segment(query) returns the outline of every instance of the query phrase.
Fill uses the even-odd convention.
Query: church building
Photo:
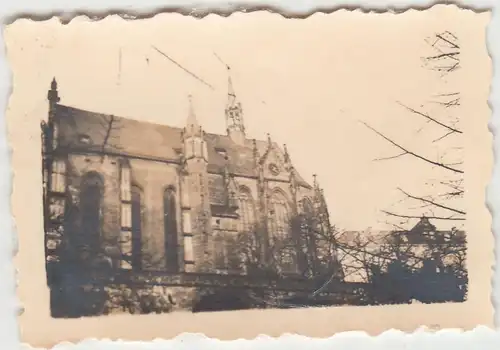
[[[152,270],[173,273],[250,274],[250,269],[271,266],[280,274],[310,275],[326,253],[335,260],[335,250],[317,237],[326,237],[330,227],[328,212],[322,191],[314,179],[311,185],[298,173],[285,146],[281,147],[268,136],[267,140],[251,139],[245,130],[244,113],[229,77],[227,103],[220,116],[226,120],[227,131],[220,134],[207,133],[197,120],[195,108],[191,100],[184,127],[161,125],[88,111],[61,104],[56,79],[52,81],[48,95],[49,107],[48,120],[42,123],[46,250],[47,261],[58,261],[63,251],[72,257],[105,257],[113,269],[136,271]]]

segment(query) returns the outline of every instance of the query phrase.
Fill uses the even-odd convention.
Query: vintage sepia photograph
[[[348,11],[313,15],[306,19],[287,19],[269,12],[199,17],[165,14],[141,20],[112,16],[99,20],[79,17],[64,25],[56,18],[39,22],[19,19],[5,30],[14,83],[9,117],[14,169],[14,212],[20,235],[20,298],[24,317],[51,322],[94,325],[78,334],[112,336],[95,330],[120,321],[121,337],[141,321],[145,315],[165,316],[181,330],[193,314],[241,322],[252,309],[260,312],[253,321],[279,314],[276,322],[297,310],[325,312],[345,321],[345,330],[367,320],[373,326],[375,317],[364,318],[363,311],[393,320],[379,327],[469,326],[492,319],[489,293],[493,244],[485,193],[492,165],[488,99],[491,66],[484,40],[489,14],[440,5],[424,11],[410,11],[399,14],[379,14]],[[446,322],[422,309],[443,304]],[[455,316],[473,308],[479,312],[478,320]],[[42,342],[43,335],[28,329],[32,339]],[[165,333],[149,331],[150,336],[165,337]],[[137,339],[147,340],[136,329]],[[36,275],[32,286],[26,280]]]

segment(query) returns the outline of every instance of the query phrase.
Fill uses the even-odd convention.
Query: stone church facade
[[[113,269],[136,271],[162,271],[172,273],[248,274],[251,266],[274,266],[282,274],[312,274],[317,258],[328,253],[335,260],[335,250],[316,240],[311,232],[326,234],[329,229],[328,210],[321,190],[315,180],[312,185],[305,181],[296,170],[285,146],[281,147],[271,140],[249,139],[245,129],[242,106],[239,102],[229,79],[227,103],[221,117],[225,116],[227,127],[226,134],[208,134],[198,122],[192,101],[186,115],[186,125],[182,128],[160,125],[92,112],[61,104],[55,78],[48,93],[49,109],[48,121],[43,123],[44,189],[46,232],[46,255],[48,261],[58,261],[61,249],[73,256],[102,256]],[[302,231],[309,225],[308,237],[299,237],[294,227]],[[305,218],[314,218],[307,225]]]

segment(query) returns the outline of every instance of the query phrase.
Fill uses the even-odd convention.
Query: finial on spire
[[[233,85],[230,71],[230,67],[228,66],[227,65],[228,75],[228,95],[230,98],[230,102],[234,102],[235,97],[236,97]]]
[[[238,144],[243,145],[246,139],[244,123],[243,116],[243,112],[241,103],[237,101],[236,95],[234,90],[232,81],[232,77],[230,73],[230,67],[226,65],[228,72],[228,97],[227,104],[225,110],[227,131],[232,141]]]
[[[290,158],[287,148],[286,144],[283,145],[284,150],[284,154],[285,162],[290,162]]]
[[[196,115],[194,109],[193,98],[191,94],[189,94],[188,97],[188,115],[186,125],[186,134],[195,135],[201,135],[202,131],[202,129],[197,120]]]
[[[193,98],[191,94],[189,94],[188,97],[189,110],[188,111],[188,119],[187,124],[190,125],[194,126],[198,126],[194,109],[193,102]]]
[[[318,174],[313,174],[313,184],[315,188],[318,188],[317,175]]]
[[[270,133],[267,133],[268,144],[271,145],[272,143],[271,137]]]
[[[57,82],[55,78],[56,77],[54,77],[51,83],[51,88],[48,92],[48,96],[47,97],[50,103],[58,103],[60,100],[57,89]]]
[[[254,165],[257,167],[259,160],[259,153],[258,151],[256,139],[254,139],[256,138],[252,139],[253,151]]]

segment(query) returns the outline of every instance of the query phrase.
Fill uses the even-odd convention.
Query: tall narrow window
[[[242,267],[242,263],[241,248],[237,241],[234,237],[227,237],[225,247],[226,245],[227,257],[227,264],[228,268],[233,272],[240,271]]]
[[[132,244],[132,265],[133,269],[141,270],[142,254],[142,211],[141,192],[140,188],[136,186],[132,186],[131,191],[131,226],[132,232],[131,236]]]
[[[58,145],[59,132],[59,128],[57,123],[55,123],[53,124],[52,133],[52,149],[56,149]]]
[[[134,238],[137,234],[137,229],[140,225],[140,216],[134,215],[134,208],[134,200],[139,203],[139,209],[140,207],[140,194],[132,199],[131,172],[129,161],[125,159],[121,161],[120,176],[121,222],[120,247],[122,256],[121,263],[121,267],[124,269],[135,269],[140,268],[140,257],[138,261],[135,247],[136,243]]]
[[[302,205],[302,216],[301,214],[302,219],[300,225],[301,223],[301,234],[306,236],[302,238],[308,239],[309,238],[309,234],[313,232],[315,224],[314,212],[313,207],[311,201],[307,198],[305,198],[301,201]]]
[[[274,257],[273,258],[277,268],[284,272],[296,272],[296,246],[290,234],[290,221],[287,198],[280,191],[274,191],[270,199],[269,228],[271,249],[273,252]]]
[[[131,170],[130,166],[127,162],[123,161],[121,166],[120,181],[120,192],[121,200],[124,201],[130,201],[131,199]]]
[[[51,186],[51,191],[55,192],[64,193],[66,189],[66,162],[63,160],[54,160],[52,165]]]
[[[313,213],[313,207],[310,199],[308,198],[304,198],[302,202],[303,204],[303,208],[304,214],[308,215],[312,215]]]
[[[317,249],[317,240],[322,237],[317,235],[316,229],[317,227],[313,206],[309,198],[304,198],[302,201],[302,213],[300,225],[300,232],[299,240],[302,247],[299,251],[301,254],[302,260],[304,263],[303,268],[310,268],[313,273],[316,271],[319,261],[319,257]],[[324,246],[330,243],[329,241],[322,245]]]
[[[192,157],[194,153],[194,142],[192,138],[190,138],[186,140],[185,145],[186,143],[185,149],[186,147],[186,158],[188,158],[188,159]]]
[[[189,180],[187,177],[183,177],[182,180],[181,184],[182,206],[183,208],[187,208],[190,206],[189,189]]]
[[[185,262],[189,262],[190,263],[194,262],[193,242],[193,237],[190,235],[184,235],[184,258]]]
[[[215,268],[223,270],[227,269],[227,263],[226,244],[224,236],[222,234],[218,234],[214,239],[214,260]]]
[[[202,155],[204,159],[208,159],[208,153],[207,144],[208,143],[204,142],[202,144]]]
[[[201,139],[197,138],[195,138],[194,141],[194,154],[197,156],[202,156],[202,143]]]
[[[131,190],[131,170],[130,166],[126,160],[124,160],[121,165],[120,174],[120,188],[121,210],[121,227],[126,230],[130,230],[132,226],[132,213]]]
[[[239,210],[240,222],[239,220],[240,227],[239,232],[249,232],[255,228],[253,226],[255,222],[255,211],[253,199],[249,189],[245,187],[241,187],[240,190],[238,203],[239,205]]]
[[[179,268],[178,263],[178,234],[177,230],[176,207],[175,193],[172,188],[168,188],[164,193],[164,224],[165,246],[165,254],[166,268],[168,271],[177,272]]]
[[[270,204],[270,213],[269,217],[270,223],[270,229],[271,237],[276,240],[280,240],[284,239],[288,237],[289,229],[289,217],[287,201],[285,197],[282,193],[278,192],[274,192],[271,197]]]
[[[103,182],[101,177],[98,173],[91,172],[83,176],[81,184],[80,200],[81,218],[81,224],[82,232],[80,245],[81,244],[88,247],[92,253],[96,253],[99,248],[101,229],[101,217],[103,188]]]

